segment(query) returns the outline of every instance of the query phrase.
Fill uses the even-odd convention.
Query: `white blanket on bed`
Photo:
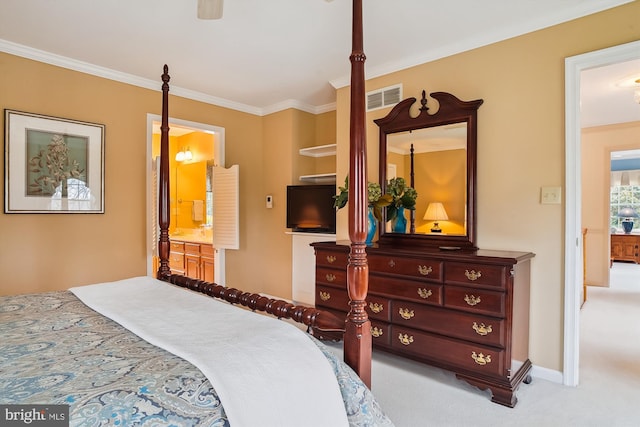
[[[198,367],[207,377],[216,389],[232,427],[347,426],[348,422],[338,383],[331,367],[316,345],[295,326],[282,321],[235,307],[202,294],[182,289],[150,277],[138,277],[120,281],[72,288],[72,292],[89,307],[115,321],[147,341],[183,358]]]

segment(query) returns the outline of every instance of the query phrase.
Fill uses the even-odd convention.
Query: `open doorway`
[[[611,151],[610,208],[611,255],[609,274],[609,287],[614,288],[626,288],[631,283],[640,284],[640,123],[632,129],[630,137],[631,149],[616,151]],[[631,291],[637,288],[640,292],[640,287],[630,287]]]
[[[563,384],[573,386],[578,385],[580,312],[584,279],[582,224],[582,168],[581,164],[582,134],[585,104],[585,100],[581,93],[583,72],[619,63],[640,59],[640,41],[568,58],[565,62],[565,105],[566,109],[565,164],[565,264],[564,347]],[[604,157],[603,162],[609,162],[608,157]],[[605,104],[602,108],[611,108]],[[640,114],[636,120],[640,121]],[[633,101],[633,90],[631,96]]]
[[[170,235],[187,240],[194,236],[199,241],[213,244],[213,235],[211,227],[213,222],[212,195],[213,191],[211,175],[214,166],[225,166],[225,131],[223,127],[169,118],[170,169],[171,183],[170,197],[171,201],[171,216]],[[155,276],[157,268],[157,242],[158,238],[157,197],[157,174],[155,173],[159,148],[153,146],[159,144],[159,128],[162,117],[148,113],[147,121],[147,275]],[[225,286],[225,253],[224,249],[214,247],[213,256],[213,282]],[[195,193],[199,187],[202,191]],[[184,184],[181,190],[180,181]]]

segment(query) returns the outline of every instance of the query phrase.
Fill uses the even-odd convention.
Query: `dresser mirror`
[[[406,185],[413,187],[418,193],[414,210],[405,210],[407,225],[404,229],[396,227],[384,216],[383,226],[380,230],[380,242],[413,246],[425,246],[438,247],[444,250],[467,249],[476,249],[476,159],[477,137],[477,111],[484,100],[462,101],[447,92],[433,92],[429,95],[438,103],[434,106],[429,105],[424,91],[419,105],[414,107],[418,113],[411,113],[417,98],[407,98],[395,106],[386,117],[374,121],[379,126],[380,158],[380,183],[384,193],[391,179],[397,177],[405,178]]]

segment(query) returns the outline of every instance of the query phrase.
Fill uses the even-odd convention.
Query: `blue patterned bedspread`
[[[70,404],[70,426],[229,426],[224,410],[210,382],[199,370],[188,362],[143,340],[109,319],[88,308],[70,292],[53,292],[40,294],[0,297],[0,404]],[[392,426],[391,421],[385,416],[371,393],[352,370],[342,362],[321,343],[311,337],[330,361],[338,380],[351,426]]]

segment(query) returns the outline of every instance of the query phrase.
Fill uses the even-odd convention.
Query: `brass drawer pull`
[[[431,266],[427,267],[426,265],[418,265],[418,271],[421,275],[426,276],[430,274],[433,270]]]
[[[430,289],[422,288],[418,288],[417,291],[418,295],[422,298],[424,299],[428,299],[432,294],[432,292]]]
[[[331,264],[335,262],[336,261],[336,257],[332,255],[327,255],[326,258],[327,262]]]
[[[470,306],[474,306],[481,302],[481,298],[479,297],[475,297],[474,295],[468,296],[470,295],[465,295],[464,301]]]
[[[388,261],[388,265],[392,268],[395,267],[395,263],[393,259],[392,259]]]
[[[328,301],[331,297],[330,293],[328,292],[320,291],[319,294],[321,300],[324,301]]]
[[[414,317],[415,315],[414,310],[410,310],[406,308],[399,308],[399,313],[402,318],[406,320],[408,320]]]
[[[404,345],[407,346],[414,342],[414,340],[413,336],[408,336],[410,335],[400,333],[398,337],[399,341]]]
[[[484,322],[479,325],[475,322],[474,321],[472,327],[478,335],[485,336],[492,332],[492,327],[491,325],[485,326]]]
[[[479,365],[485,365],[489,363],[491,363],[491,357],[490,355],[486,355],[486,356],[482,353],[477,354],[475,353],[477,352],[473,351],[471,356],[475,362]]]
[[[371,335],[376,338],[377,338],[383,335],[383,329],[381,328],[375,327],[371,327]]]
[[[382,312],[384,308],[384,304],[380,304],[372,302],[370,302],[369,307],[373,313],[378,313]]]
[[[470,281],[474,281],[481,277],[481,271],[477,271],[477,272],[474,270],[468,271],[470,270],[465,270],[465,275]]]
[[[327,281],[330,282],[334,282],[336,280],[336,276],[334,274],[328,273],[325,276]]]

